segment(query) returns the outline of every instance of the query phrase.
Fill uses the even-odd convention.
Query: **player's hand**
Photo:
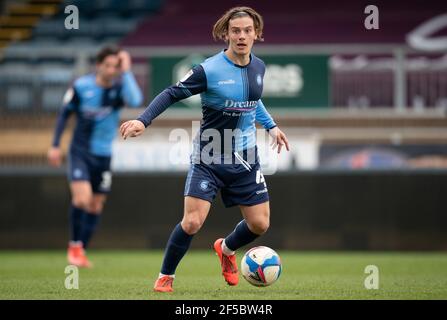
[[[145,126],[141,121],[137,120],[131,120],[123,123],[120,127],[120,133],[124,140],[128,137],[135,137],[139,136],[144,132],[145,128]]]
[[[126,51],[122,50],[118,53],[118,57],[120,60],[120,64],[121,72],[126,72],[130,70],[131,68],[131,59],[130,54]]]
[[[278,154],[280,153],[283,146],[285,146],[287,151],[289,151],[289,143],[287,138],[285,134],[277,127],[273,128],[274,129],[269,130],[269,135],[273,138],[271,144],[273,151],[276,147],[277,149]]]
[[[49,162],[50,166],[56,167],[60,167],[60,166],[62,162],[62,153],[60,148],[58,147],[52,147],[48,150],[47,154],[48,164]]]

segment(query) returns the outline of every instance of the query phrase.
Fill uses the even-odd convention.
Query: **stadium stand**
[[[373,32],[359,27],[363,22],[365,7],[371,3],[367,1],[350,0],[344,1],[342,6],[339,2],[328,0],[321,0],[308,2],[287,0],[276,2],[247,0],[242,3],[248,6],[252,6],[265,16],[266,29],[265,34],[266,44],[322,44],[389,43],[396,44],[405,42],[405,35],[421,23],[442,12],[446,12],[447,8],[445,1],[409,1],[403,7],[400,1],[374,1],[375,6],[380,7],[380,29]],[[211,36],[211,27],[217,17],[230,7],[241,5],[240,1],[231,0],[222,2],[215,2],[211,6],[207,0],[194,1],[194,7],[187,2],[179,0],[169,0],[158,15],[142,22],[136,30],[124,38],[122,44],[130,46],[179,45],[206,45],[214,43]]]
[[[13,43],[12,47],[20,47],[33,49],[41,47],[43,43],[51,43],[55,46],[65,46],[79,48],[79,44],[88,45],[119,41],[121,37],[131,32],[142,19],[155,13],[161,7],[161,0],[133,0],[124,2],[116,0],[101,0],[92,2],[87,0],[54,0],[50,1],[40,0],[32,0],[19,3],[6,3],[0,24],[4,29],[5,36],[0,36],[4,42],[9,36],[9,40],[23,40],[19,43]],[[64,28],[64,22],[68,14],[63,10],[70,5],[76,6],[79,10],[80,28],[75,31]],[[24,28],[16,30],[16,27]]]
[[[0,38],[5,46],[9,43],[8,47],[4,49],[4,57],[0,61],[0,82],[5,89],[0,96],[3,111],[7,112],[30,111],[38,109],[45,113],[49,111],[55,112],[58,108],[60,99],[71,81],[77,73],[75,69],[76,65],[75,58],[82,50],[93,52],[99,47],[106,44],[118,43],[122,37],[132,31],[141,19],[155,13],[161,5],[161,1],[132,0],[127,2],[112,0],[91,1],[83,0],[48,1],[40,0],[32,0],[19,3],[7,2],[4,6],[4,10],[0,22],[1,29]],[[69,5],[75,5],[79,10],[79,29],[74,30],[65,28],[64,21],[67,16],[63,9]],[[42,49],[53,49],[53,54],[45,56],[39,56],[34,53]],[[73,53],[69,54],[60,53],[62,49]],[[15,54],[16,52],[23,53],[22,55]]]

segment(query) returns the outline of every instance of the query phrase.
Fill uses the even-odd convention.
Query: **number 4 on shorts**
[[[265,181],[264,177],[260,170],[257,170],[256,175],[256,182],[257,184],[264,183]]]

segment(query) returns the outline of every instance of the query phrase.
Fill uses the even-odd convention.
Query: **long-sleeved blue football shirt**
[[[77,122],[72,139],[70,149],[75,149],[81,152],[86,152],[98,156],[110,156],[112,151],[112,143],[117,131],[119,121],[120,109],[125,105],[132,107],[139,107],[142,102],[142,94],[134,77],[131,71],[124,73],[110,88],[103,88],[96,83],[96,74],[88,74],[77,79],[65,95],[63,105],[58,118],[55,130],[53,142],[53,146],[59,146],[61,136],[65,127],[67,120],[72,113],[75,113],[77,117]]]
[[[201,94],[201,100],[203,117],[198,137],[195,145],[201,147],[193,152],[199,151],[211,141],[204,137],[214,137],[213,133],[206,134],[207,130],[214,130],[219,133],[222,140],[221,148],[226,153],[243,151],[255,147],[256,143],[256,132],[255,121],[261,123],[264,128],[269,130],[277,126],[261,100],[265,67],[264,62],[253,54],[250,55],[250,61],[248,65],[244,66],[237,65],[228,58],[223,50],[193,68],[176,84],[167,88],[158,95],[154,99],[145,110],[136,120],[143,122],[146,127],[159,115],[171,105],[180,100],[196,94]],[[235,132],[232,139],[230,151],[224,140],[226,129]]]

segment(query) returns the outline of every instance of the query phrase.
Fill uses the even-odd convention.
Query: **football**
[[[241,272],[243,277],[251,284],[258,287],[269,286],[278,280],[282,270],[281,260],[278,254],[271,248],[264,246],[260,246],[249,249],[244,255],[241,261]]]

